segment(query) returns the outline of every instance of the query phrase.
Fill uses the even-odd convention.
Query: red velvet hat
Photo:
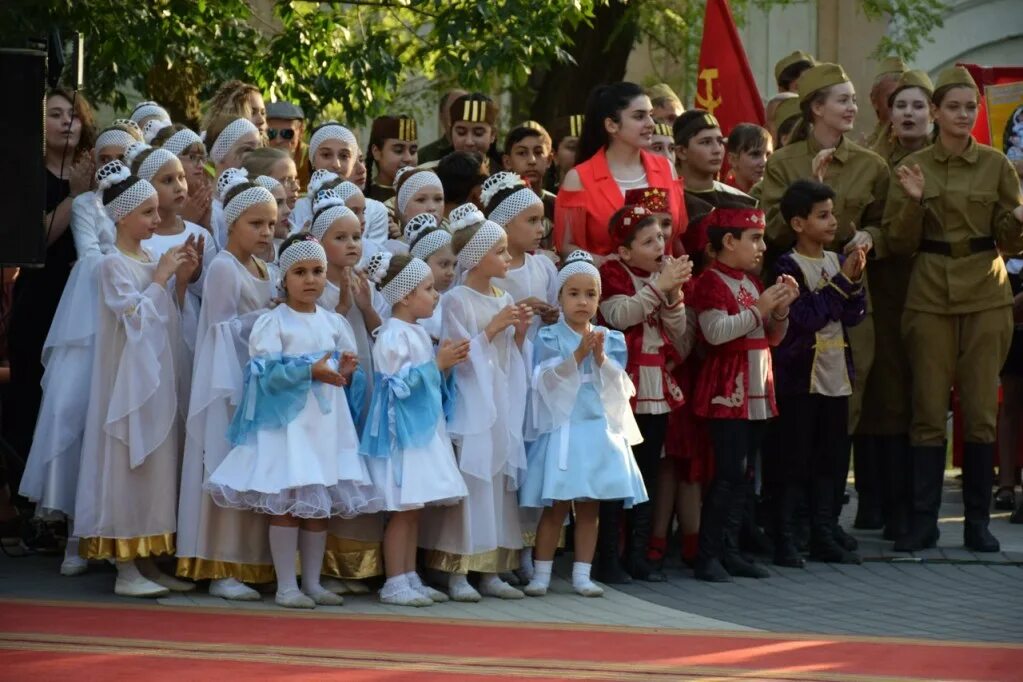
[[[647,218],[651,217],[653,213],[643,206],[626,204],[623,209],[616,213],[609,227],[609,233],[614,247],[624,246],[635,233],[638,225]]]
[[[652,213],[670,213],[667,190],[659,187],[647,187],[643,188],[630,189],[626,191],[624,201],[625,205],[635,205],[644,207]]]
[[[766,229],[766,223],[765,215],[762,210],[754,208],[717,208],[709,213],[701,222],[704,229],[714,228],[739,229]]]

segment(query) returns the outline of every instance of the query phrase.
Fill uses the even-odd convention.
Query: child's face
[[[228,245],[233,245],[236,249],[244,254],[259,254],[266,253],[268,248],[272,248],[272,240],[277,219],[277,209],[275,205],[261,203],[252,206],[243,212],[239,217],[229,228]]]
[[[593,276],[583,273],[573,275],[567,279],[559,294],[559,302],[566,321],[570,324],[578,326],[588,323],[596,315],[600,299],[600,290],[599,283]]]
[[[406,206],[404,217],[406,222],[416,216],[422,214],[430,214],[436,217],[439,221],[443,218],[444,200],[443,190],[438,187],[427,186],[421,189],[412,196]]]
[[[277,161],[272,168],[271,176],[280,182],[284,188],[286,195],[286,200],[289,211],[294,208],[300,187],[298,179],[297,168],[292,158],[285,158]],[[286,216],[279,218],[282,223],[287,216]]]
[[[558,145],[554,158],[554,163],[562,173],[566,173],[574,167],[576,160],[576,152],[578,148],[579,138],[572,136],[562,138]]]
[[[440,294],[434,286],[434,278],[432,274],[426,277],[410,294],[400,301],[397,305],[406,307],[415,319],[425,319],[431,317],[440,298]]]
[[[460,121],[453,124],[451,131],[451,139],[454,151],[465,152],[478,152],[485,155],[495,140],[495,132],[493,127],[486,123],[472,123],[465,121]]]
[[[655,217],[662,232],[665,244],[669,244],[673,235],[673,220],[671,214],[667,213],[657,213]]]
[[[478,271],[484,276],[488,278],[502,278],[506,276],[511,262],[511,257],[508,251],[508,243],[506,237],[501,237],[500,239],[481,260],[477,266],[473,269]]]
[[[442,292],[450,288],[454,281],[456,266],[456,259],[449,243],[430,255],[426,261],[430,267],[432,272],[434,285],[437,290]]]
[[[151,237],[159,226],[160,220],[157,196],[151,196],[144,201],[133,211],[120,220],[117,224],[118,231],[133,239],[142,241]]]
[[[355,194],[346,201],[345,205],[355,214],[359,221],[363,232],[365,229],[365,213],[366,203],[364,195],[360,192]]]
[[[356,159],[351,174],[347,179],[358,187],[364,187],[366,183],[366,179],[367,169],[365,161],[365,155],[360,151],[356,154]]]
[[[618,248],[619,257],[628,265],[650,272],[659,272],[663,262],[665,250],[665,239],[660,225],[655,221],[640,228],[636,232],[631,243],[627,246],[622,246]]]
[[[510,254],[520,255],[526,252],[532,252],[539,248],[544,231],[543,226],[544,210],[542,204],[534,204],[523,210],[505,226]]]
[[[241,168],[245,158],[249,153],[261,146],[258,132],[249,132],[239,138],[231,148],[217,167],[221,171],[228,168]]]
[[[186,174],[180,161],[176,157],[163,165],[153,177],[152,182],[157,191],[159,206],[160,211],[166,215],[179,213],[187,199],[187,185]]]
[[[125,148],[119,145],[108,145],[98,149],[97,162],[97,166],[98,168],[114,160],[123,160]]]
[[[796,232],[798,240],[806,240],[814,244],[826,246],[833,242],[837,233],[837,220],[833,212],[833,202],[830,198],[822,202],[815,203],[812,208],[808,217],[804,218],[796,216],[792,221],[792,228]]]
[[[765,146],[758,149],[743,151],[737,154],[729,154],[729,159],[734,175],[751,187],[762,179],[765,173],[767,160],[773,153],[773,144],[769,138]]]
[[[291,211],[287,199],[287,191],[282,185],[274,188],[271,192],[277,203],[278,216],[277,223],[275,227],[275,238],[282,239],[288,237],[289,227],[287,221]]]
[[[667,159],[673,166],[675,162],[676,150],[673,138],[655,134],[652,138],[652,143],[650,151]]]
[[[727,265],[748,272],[755,271],[759,266],[766,248],[763,230],[755,229],[744,229],[738,238],[726,233],[723,242],[723,251],[717,258]]]
[[[540,191],[542,187],[542,180],[550,165],[551,151],[549,144],[539,135],[526,137],[512,145],[511,149],[503,156],[505,169],[516,173],[528,181],[535,191]]]
[[[719,128],[710,128],[700,132],[690,139],[686,146],[677,148],[677,152],[691,174],[703,176],[713,176],[720,172],[723,163],[725,149],[724,138]]]
[[[362,241],[362,230],[359,221],[352,217],[344,217],[334,222],[328,229],[323,238],[322,243],[327,256],[328,263],[338,267],[354,267],[360,260],[363,248]]]
[[[203,186],[208,183],[208,175],[206,169],[207,156],[205,148],[200,144],[197,143],[186,149],[178,157],[186,171],[186,178],[191,191]]]
[[[357,156],[357,151],[350,145],[334,139],[329,139],[322,142],[317,148],[313,161],[313,170],[329,170],[346,179],[352,174]]]
[[[406,141],[393,138],[385,139],[382,149],[374,145],[372,149],[373,158],[382,177],[393,179],[396,172],[404,166],[418,166],[418,141]]]
[[[284,288],[289,303],[305,306],[314,305],[322,294],[326,283],[326,265],[320,261],[311,259],[296,262],[287,272],[284,279]]]

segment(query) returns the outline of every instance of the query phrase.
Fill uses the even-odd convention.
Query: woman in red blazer
[[[578,248],[590,252],[598,266],[613,250],[608,231],[611,216],[624,205],[624,193],[629,189],[657,187],[667,190],[675,232],[668,246],[668,253],[681,251],[675,243],[687,224],[681,179],[676,178],[674,170],[666,158],[644,151],[651,144],[654,126],[651,101],[638,85],[626,81],[597,87],[588,98],[584,124],[577,154],[577,164],[565,177],[556,199],[554,234],[558,252],[565,255]]]

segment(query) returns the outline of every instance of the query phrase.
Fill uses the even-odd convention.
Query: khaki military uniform
[[[1008,350],[1012,332],[1011,291],[1004,263],[995,246],[1007,255],[1023,252],[1023,227],[1011,213],[1020,203],[1019,180],[1009,161],[1000,152],[971,140],[964,154],[954,155],[939,143],[906,157],[905,165],[918,164],[924,172],[925,184],[922,201],[911,201],[894,178],[884,219],[885,245],[893,254],[914,255],[902,326],[913,375],[911,439],[914,445],[932,446],[944,443],[949,392],[954,382],[959,387],[967,443],[993,444],[996,432],[998,375]]]
[[[835,191],[834,213],[838,223],[838,232],[832,248],[839,251],[858,229],[867,230],[874,239],[877,258],[885,256],[877,246],[884,241],[881,224],[889,182],[889,170],[884,160],[867,149],[844,138],[837,147],[823,181]],[[763,180],[758,187],[760,205],[766,211],[767,224],[766,235],[771,253],[778,255],[791,247],[796,236],[781,214],[780,200],[787,187],[796,180],[813,178],[812,161],[822,148],[811,135],[808,139],[791,143],[779,150],[769,158]],[[855,372],[854,391],[850,399],[849,430],[855,432],[859,423],[864,392],[874,359],[874,328],[871,299],[868,292],[868,314],[862,323],[848,330]]]

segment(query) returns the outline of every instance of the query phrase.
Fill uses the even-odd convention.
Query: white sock
[[[551,579],[553,564],[553,560],[549,561],[542,561],[538,560],[534,562],[534,573],[530,582],[532,585],[549,587]]]
[[[302,530],[299,535],[299,546],[302,575],[302,589],[308,594],[321,591],[320,576],[326,543],[326,531],[317,532]]]
[[[502,585],[507,585],[507,583],[501,579],[500,575],[496,573],[481,573],[480,584],[481,589],[485,589]]]
[[[145,579],[132,559],[128,561],[116,561],[115,564],[119,578],[132,582]]]
[[[472,589],[471,585],[468,582],[466,574],[454,573],[449,573],[449,589],[453,590],[461,588],[465,588]]]
[[[591,563],[573,562],[572,579],[573,587],[577,587],[589,584],[591,584]]]
[[[521,550],[520,557],[520,564],[521,570],[525,573],[527,577],[532,577],[535,568],[534,555],[534,547],[525,547]]]
[[[380,592],[381,596],[388,597],[396,595],[402,591],[410,588],[408,581],[407,574],[403,574],[387,578]]]
[[[277,590],[279,594],[298,590],[295,563],[298,546],[299,527],[269,525],[269,544],[274,567],[277,575]]]
[[[420,577],[415,571],[412,571],[404,574],[411,588],[417,591],[421,591],[425,586]]]
[[[80,539],[76,536],[68,536],[65,552],[65,559],[80,559],[79,550]]]

